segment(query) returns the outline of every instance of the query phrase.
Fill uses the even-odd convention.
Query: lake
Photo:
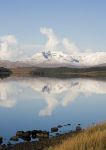
[[[10,78],[0,79],[0,136],[4,136],[6,142],[11,136],[15,135],[16,131],[21,130],[35,130],[33,129],[42,130],[46,130],[50,131],[51,127],[62,125],[64,126],[60,132],[67,132],[74,129],[79,122],[83,128],[102,121],[106,121],[106,79],[101,79],[77,78],[67,79],[45,78],[32,78],[28,77],[24,78],[20,77],[8,77]],[[66,125],[71,123],[71,126]]]

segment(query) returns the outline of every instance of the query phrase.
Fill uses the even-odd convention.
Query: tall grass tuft
[[[106,123],[100,123],[102,124],[94,125],[94,126],[89,128],[84,131],[81,132],[81,133],[73,135],[74,136],[67,138],[69,139],[63,140],[62,144],[57,145],[54,147],[49,148],[48,150],[106,150]]]

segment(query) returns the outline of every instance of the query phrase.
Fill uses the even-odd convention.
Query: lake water
[[[50,130],[50,128],[59,125],[64,125],[69,123],[72,125],[61,129],[63,133],[64,132],[70,130],[74,130],[76,125],[80,123],[83,128],[98,122],[105,121],[106,119],[106,80],[88,79],[81,78],[67,79],[40,78],[24,78],[8,77],[10,78],[0,79],[0,135],[8,139],[15,134],[17,130],[32,130],[37,129],[46,130]]]

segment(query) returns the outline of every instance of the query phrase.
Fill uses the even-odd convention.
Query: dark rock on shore
[[[81,131],[82,129],[79,123],[76,127],[76,131]]]
[[[31,135],[31,131],[25,131],[27,132],[23,132],[22,137],[30,137]]]
[[[53,127],[52,129],[51,127],[51,132],[58,132],[58,127]]]
[[[18,136],[14,136],[10,138],[10,141],[19,141]]]
[[[49,138],[49,132],[40,130],[33,130],[32,133],[32,137],[33,139],[38,138]]]
[[[25,136],[21,138],[22,140],[27,141],[31,141],[31,137],[30,136],[26,137]]]
[[[32,138],[35,139],[36,137],[37,130],[33,130],[32,133]]]
[[[43,140],[28,142],[25,142],[16,144],[10,147],[7,147],[6,150],[44,150],[45,148],[45,150],[49,147],[54,146],[58,144],[61,144],[63,140],[73,135],[74,133],[75,135],[74,131],[73,133],[68,133],[60,135],[54,136],[56,137],[46,138],[48,139],[44,138]]]
[[[3,137],[1,136],[0,136],[0,143],[1,145],[3,141]]]
[[[24,140],[25,141],[30,141],[31,139],[31,131],[25,131],[27,132],[21,131],[17,131],[16,134],[16,136]]]
[[[49,138],[49,132],[45,131],[43,131],[36,134],[37,139],[38,138]]]
[[[24,131],[17,131],[16,134],[17,137],[21,138],[23,135]]]

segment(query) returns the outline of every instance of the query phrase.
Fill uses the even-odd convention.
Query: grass
[[[58,77],[65,78],[69,77],[67,78],[72,77],[106,77],[106,67],[99,67],[83,68],[69,68],[62,67],[58,68],[36,68],[35,70],[33,69],[31,74],[34,76],[38,76],[53,77]]]
[[[68,139],[62,141],[62,144],[59,144],[53,147],[48,148],[48,150],[106,150],[106,123],[101,123],[103,124],[96,125],[87,129],[86,130],[81,132],[81,133],[73,135],[73,136],[68,138]]]
[[[65,67],[53,68],[45,68],[29,67],[22,67],[18,68],[12,68],[10,69],[12,73],[13,76],[19,76],[17,77],[21,76],[22,77],[27,76],[31,76],[36,77],[36,76],[40,77],[38,76],[43,77],[52,77],[63,78],[78,77],[106,77],[106,67],[99,67],[83,68],[69,68]]]

